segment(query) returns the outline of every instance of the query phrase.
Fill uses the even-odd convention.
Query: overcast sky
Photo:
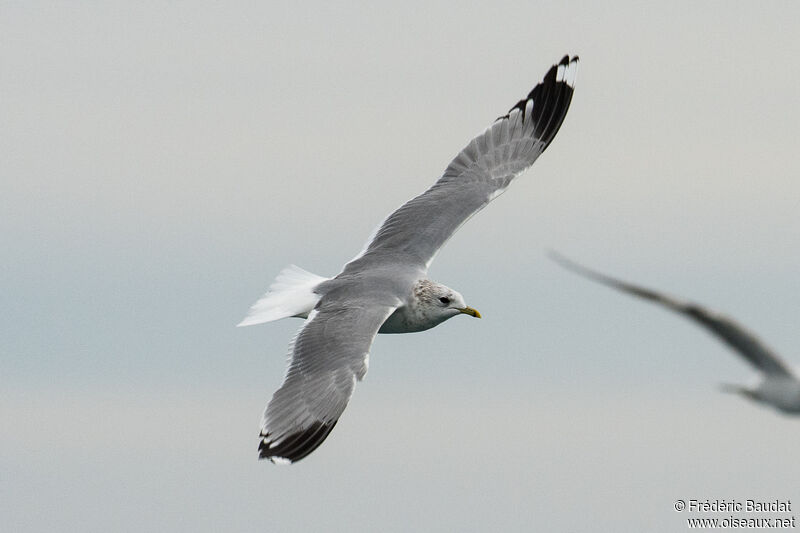
[[[672,2],[602,6],[580,2],[427,2],[359,5],[323,2],[298,8],[283,2],[0,3],[0,248],[4,258],[0,272],[0,515],[7,531],[620,531],[683,531],[687,515],[673,510],[676,499],[799,499],[797,450],[800,422],[718,391],[721,382],[751,383],[755,373],[706,333],[676,315],[573,276],[545,258],[548,247],[605,272],[704,303],[741,320],[793,363],[800,363],[799,207],[800,55],[796,3]],[[464,145],[528,92],[564,53],[581,55],[577,86],[566,121],[549,149],[509,191],[464,226],[437,257],[429,275],[461,292],[484,319],[456,318],[424,334],[379,336],[373,346],[370,370],[330,438],[303,462],[283,468],[255,460],[260,412],[282,379],[288,342],[301,323],[294,320],[241,329],[234,327],[283,266],[292,263],[330,277],[360,250],[370,232],[387,213],[429,186]]]

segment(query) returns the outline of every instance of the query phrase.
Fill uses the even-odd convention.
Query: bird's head
[[[465,314],[477,318],[481,318],[481,314],[475,309],[466,305],[464,298],[460,293],[444,285],[427,280],[422,280],[415,289],[415,294],[419,301],[420,306],[428,317],[439,322],[446,320],[460,314]]]

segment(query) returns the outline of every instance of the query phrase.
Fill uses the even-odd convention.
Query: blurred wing
[[[503,192],[515,177],[532,165],[551,142],[563,122],[571,101],[578,62],[578,58],[565,56],[559,64],[553,66],[540,83],[505,115],[497,119],[485,132],[474,139],[451,162],[440,179],[427,191],[406,203],[384,221],[364,250],[350,264],[368,256],[375,260],[383,255],[395,257],[401,254],[417,265],[428,267],[437,252],[460,226],[493,199]]]
[[[369,349],[380,326],[395,308],[389,306],[349,305],[345,308],[337,307],[335,301],[322,299],[316,310],[312,311],[290,346],[290,362],[283,383],[273,396],[264,414],[260,436],[259,459],[267,458],[275,462],[295,462],[307,456],[323,442],[335,425],[350,399],[357,380],[361,380],[367,372]]]
[[[584,267],[555,253],[549,255],[558,263],[570,270],[611,287],[662,305],[686,316],[703,326],[731,347],[758,370],[773,376],[794,376],[789,368],[775,352],[770,349],[753,333],[737,322],[730,318],[691,302],[685,302],[658,292],[628,283]]]

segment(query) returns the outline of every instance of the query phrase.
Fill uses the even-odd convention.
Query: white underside
[[[306,318],[319,301],[320,296],[313,291],[319,284],[330,279],[313,274],[295,265],[291,265],[281,271],[264,296],[252,305],[246,317],[236,327],[240,327],[264,323],[290,317],[297,317]]]

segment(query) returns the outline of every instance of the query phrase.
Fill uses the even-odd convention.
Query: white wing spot
[[[578,62],[574,61],[569,64],[569,65],[566,71],[564,81],[570,88],[574,88],[576,80],[577,72],[577,68]]]
[[[567,70],[565,66],[563,65],[559,65],[557,69],[556,76],[556,82],[560,82],[564,80],[565,78],[565,71]]]

